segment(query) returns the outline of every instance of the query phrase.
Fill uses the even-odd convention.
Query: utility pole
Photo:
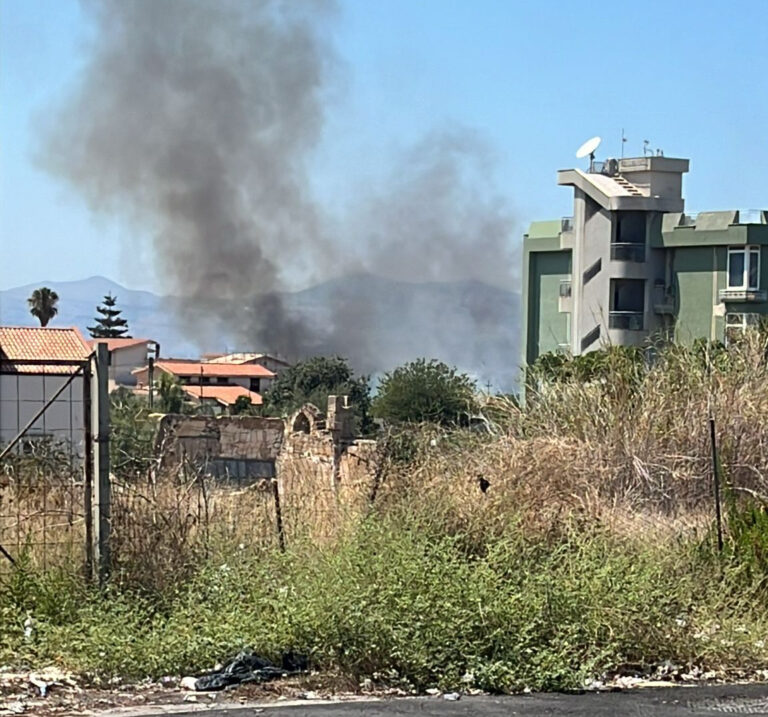
[[[109,355],[107,344],[100,341],[96,346],[94,367],[92,371],[91,410],[91,429],[93,445],[93,456],[94,492],[92,509],[93,513],[94,543],[93,548],[94,566],[97,571],[99,583],[103,587],[109,577],[111,563],[110,546],[111,511],[110,456],[110,409],[108,385]]]

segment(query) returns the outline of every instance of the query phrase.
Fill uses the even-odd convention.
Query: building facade
[[[154,358],[159,357],[159,344],[153,340],[137,338],[98,338],[87,341],[93,349],[100,343],[106,344],[109,352],[109,387],[110,391],[120,386],[135,386],[137,382],[134,371],[147,365],[150,355]]]
[[[19,451],[34,451],[34,443],[52,441],[59,445],[67,445],[73,457],[83,455],[85,440],[85,428],[86,413],[84,399],[85,378],[78,371],[91,354],[91,349],[77,328],[8,327],[2,326],[0,330],[0,447],[7,444],[26,428],[24,439],[18,446]]]
[[[764,260],[768,244],[768,212],[762,210],[702,212],[695,216],[685,214],[681,180],[690,167],[687,159],[650,156],[590,163],[589,171],[571,169],[558,171],[558,184],[574,188],[573,216],[551,221],[533,222],[524,238],[524,284],[523,288],[524,360],[528,365],[544,352],[559,351],[576,355],[610,345],[643,345],[660,338],[689,343],[698,338],[723,341],[757,321],[768,312],[768,261]]]

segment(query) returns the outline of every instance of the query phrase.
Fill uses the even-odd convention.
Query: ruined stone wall
[[[333,536],[349,520],[359,516],[366,510],[373,485],[376,468],[376,441],[365,440],[338,442],[331,431],[323,430],[308,434],[297,432],[286,433],[284,443],[277,465],[281,501],[288,537],[303,535],[318,538]]]
[[[156,440],[161,472],[173,472],[182,469],[196,470],[218,478],[229,478],[241,481],[258,478],[269,478],[275,476],[275,465],[283,443],[284,425],[281,419],[246,416],[224,416],[220,417],[167,415],[161,419]]]
[[[326,428],[324,417],[313,407],[303,409],[285,423],[281,419],[233,416],[211,417],[166,416],[161,420],[157,440],[158,454],[161,458],[161,469],[171,472],[192,466],[203,474],[230,481],[247,482],[254,479],[277,477],[283,522],[288,539],[304,535],[313,538],[335,535],[344,524],[367,510],[375,478],[377,463],[377,441],[350,439],[346,402],[336,402],[328,423],[335,429]]]

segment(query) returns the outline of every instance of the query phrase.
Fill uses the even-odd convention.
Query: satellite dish
[[[592,159],[594,159],[594,154],[601,143],[601,137],[595,136],[582,144],[576,153],[576,157],[580,159],[588,156]]]

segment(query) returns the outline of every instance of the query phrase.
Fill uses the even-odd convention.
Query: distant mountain
[[[520,295],[475,281],[415,283],[399,282],[371,275],[356,275],[331,280],[302,291],[281,295],[288,312],[327,337],[317,345],[317,351],[345,354],[359,371],[377,374],[418,357],[438,358],[476,376],[483,385],[489,381],[496,390],[508,390],[514,387],[520,358]],[[76,325],[87,334],[86,326],[93,322],[95,307],[109,291],[118,298],[118,306],[128,320],[132,335],[155,339],[160,342],[162,353],[167,356],[197,356],[201,351],[236,350],[263,350],[271,347],[234,345],[223,327],[220,334],[221,346],[200,346],[184,332],[176,320],[174,310],[177,299],[129,289],[103,277],[92,277],[79,281],[63,282],[45,281],[0,292],[0,323],[8,325],[34,325],[34,321],[28,312],[26,299],[36,287],[48,286],[56,290],[60,297],[59,315],[51,323],[55,326]]]
[[[179,328],[172,311],[168,311],[169,300],[147,291],[131,290],[105,277],[95,276],[83,280],[59,282],[55,281],[43,281],[28,285],[0,291],[0,323],[7,325],[35,325],[36,321],[29,313],[26,301],[34,289],[44,286],[54,289],[59,295],[59,314],[51,322],[50,326],[78,326],[88,337],[87,326],[93,324],[97,306],[108,292],[117,297],[117,307],[123,311],[123,316],[129,321],[130,333],[135,337],[146,337],[158,340],[165,355],[196,355],[197,349],[194,342],[188,340]]]

